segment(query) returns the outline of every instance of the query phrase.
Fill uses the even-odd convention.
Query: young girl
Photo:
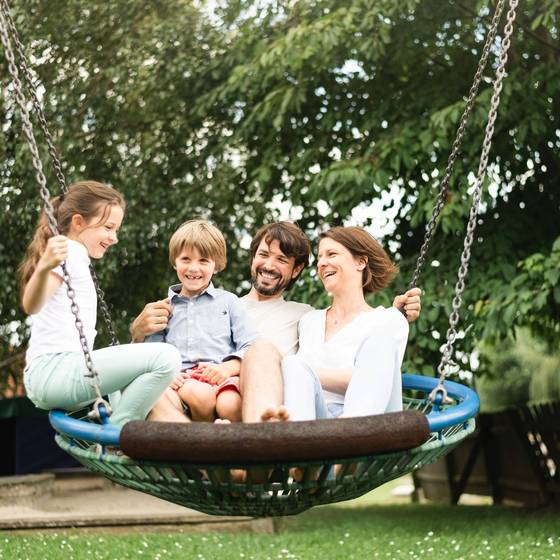
[[[27,352],[24,379],[27,394],[37,407],[44,409],[61,408],[67,410],[76,410],[94,401],[96,396],[90,379],[83,376],[87,372],[83,352],[63,277],[61,264],[65,262],[78,307],[89,349],[92,350],[96,333],[97,296],[89,268],[90,258],[101,259],[111,245],[117,243],[117,235],[124,216],[124,201],[121,194],[109,186],[94,181],[83,181],[71,185],[66,193],[52,200],[60,236],[52,236],[44,211],[20,269],[23,310],[32,317],[31,336]],[[92,356],[94,366],[99,375],[101,393],[106,395],[121,389],[122,395],[110,418],[113,424],[120,426],[131,420],[143,420],[157,399],[180,370],[180,355],[173,346],[166,344],[149,345],[120,345],[93,351]]]

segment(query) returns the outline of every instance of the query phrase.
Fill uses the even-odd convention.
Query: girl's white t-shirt
[[[387,308],[380,306],[372,310],[361,313],[336,333],[327,341],[325,341],[326,309],[312,311],[303,316],[299,324],[299,347],[298,356],[313,369],[321,368],[338,369],[353,369],[358,350],[366,338],[373,336],[378,332],[388,335],[393,339],[397,358],[393,375],[400,376],[400,370],[406,347],[409,329],[408,321],[395,307]],[[344,403],[344,395],[322,390],[327,403]]]
[[[63,282],[44,305],[39,312],[31,316],[31,335],[26,356],[26,361],[29,365],[32,360],[41,355],[65,352],[83,352],[75,322],[75,317],[71,310],[71,302],[67,294],[67,285]],[[89,269],[90,259],[85,246],[79,242],[68,239],[68,257],[66,261],[66,265],[78,307],[89,349],[92,350],[96,334],[97,304],[97,297],[94,284]],[[62,266],[53,269],[54,273],[63,278]]]

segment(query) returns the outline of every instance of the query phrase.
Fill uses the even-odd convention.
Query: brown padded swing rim
[[[218,424],[203,422],[180,423],[135,421],[127,423],[121,430],[120,447],[125,454],[132,458],[160,461],[173,461],[197,464],[235,464],[272,463],[357,457],[385,452],[395,452],[413,448],[423,444],[429,437],[430,433],[426,416],[416,409],[370,416],[311,421],[254,423]]]

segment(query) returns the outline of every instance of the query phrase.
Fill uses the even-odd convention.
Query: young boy
[[[239,374],[244,353],[256,337],[256,333],[250,328],[243,305],[235,294],[213,287],[212,276],[226,267],[226,244],[223,236],[217,228],[205,220],[190,220],[181,225],[171,238],[169,245],[169,260],[176,272],[180,283],[169,287],[168,298],[172,312],[165,329],[147,337],[146,342],[167,342],[178,348],[181,354],[183,370],[167,390],[175,390],[187,408],[189,416],[195,421],[212,421],[216,419],[233,422],[241,420],[241,398],[239,390]]]

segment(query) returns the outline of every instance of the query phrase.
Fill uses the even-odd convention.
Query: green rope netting
[[[457,445],[474,430],[475,420],[471,419],[467,422],[452,426],[438,433],[432,433],[430,439],[420,447],[400,452],[341,459],[246,466],[241,464],[221,465],[143,461],[106,453],[100,454],[99,448],[87,441],[71,438],[58,434],[55,439],[60,447],[89,469],[99,473],[116,483],[208,514],[260,517],[297,514],[313,506],[338,502],[356,498],[385,483],[435,461]],[[426,400],[404,398],[404,408],[428,412],[431,406]],[[235,470],[245,471],[244,482],[236,482]],[[294,467],[299,469],[297,480],[292,476]],[[334,475],[336,465],[340,465]]]

